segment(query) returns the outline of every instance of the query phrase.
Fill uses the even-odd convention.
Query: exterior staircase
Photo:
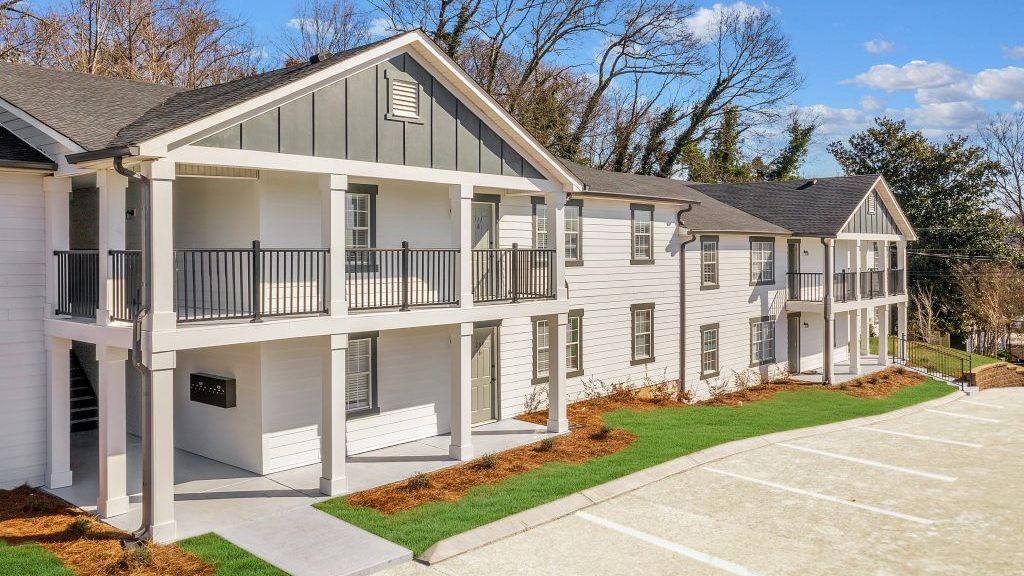
[[[70,429],[71,433],[97,429],[98,425],[98,402],[96,394],[83,367],[75,354],[71,352],[70,393]]]

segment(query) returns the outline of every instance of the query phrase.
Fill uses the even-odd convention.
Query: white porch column
[[[549,410],[547,426],[549,432],[562,433],[568,431],[569,425],[567,418],[567,393],[566,360],[568,313],[561,313],[548,317],[549,367],[549,385],[548,394]]]
[[[835,248],[835,239],[826,239],[824,248],[823,277],[823,307],[824,323],[822,383],[827,385],[834,381],[834,329],[835,321],[833,307],[833,283]]]
[[[849,344],[850,364],[851,372],[855,374],[860,372],[860,320],[861,310],[857,309],[849,310]]]
[[[458,278],[460,306],[465,308],[474,306],[472,270],[472,212],[473,186],[468,184],[454,184],[449,187],[450,210],[451,216],[452,245],[460,249],[456,269],[456,277]]]
[[[151,353],[150,364],[152,383],[150,399],[152,409],[149,428],[151,433],[151,502],[149,502],[151,535],[155,542],[168,542],[176,538],[176,522],[174,512],[174,460],[175,456],[174,439],[174,375],[176,364],[176,351]]]
[[[565,281],[565,208],[567,197],[566,192],[556,191],[545,193],[545,199],[547,222],[547,234],[549,247],[555,249],[555,266],[554,280],[557,297],[560,301],[568,298],[568,293]]]
[[[860,299],[861,290],[860,273],[862,269],[862,245],[861,240],[855,240],[851,262],[851,269],[854,274],[854,293],[856,298]]]
[[[127,491],[126,403],[125,374],[128,349],[102,346],[97,346],[99,413],[98,424],[99,428],[98,437],[99,479],[97,509],[102,517],[107,518],[128,512],[129,502]]]
[[[324,364],[322,388],[321,441],[321,467],[320,492],[331,496],[347,492],[346,461],[347,454],[346,433],[346,360],[348,345],[348,334],[335,334],[329,336],[329,349]]]
[[[868,355],[870,351],[869,341],[870,337],[869,318],[869,312],[870,308],[863,308],[859,310],[860,322],[860,351],[861,355]]]
[[[878,327],[878,354],[877,363],[880,367],[888,365],[888,343],[889,321],[889,305],[881,305],[876,308],[876,316]]]
[[[322,245],[329,249],[329,310],[332,317],[346,316],[348,312],[345,255],[346,240],[345,236],[348,176],[340,174],[322,174],[320,178],[320,186],[322,202]]]
[[[897,304],[897,333],[899,338],[907,338],[908,322],[908,315],[907,302],[905,301]]]
[[[884,240],[880,242],[880,261],[878,264],[878,269],[882,271],[882,293],[883,297],[889,296],[888,277],[889,253],[888,242]]]
[[[452,368],[451,405],[451,442],[449,452],[451,458],[459,460],[468,460],[473,458],[473,452],[471,432],[472,394],[472,340],[474,328],[472,323],[460,323],[452,327],[451,336]]]
[[[71,340],[55,337],[46,337],[47,360],[49,386],[48,395],[48,453],[46,483],[48,488],[58,488],[72,486],[72,473],[70,467],[70,358]]]
[[[96,324],[105,325],[110,323],[114,307],[114,281],[110,267],[109,250],[123,250],[125,246],[125,217],[127,178],[113,170],[99,170],[96,174],[98,193],[98,277],[100,283],[96,316]]]
[[[173,197],[173,187],[175,176],[175,162],[165,160],[146,162],[143,171],[150,180],[151,195],[150,212],[150,220],[152,244],[151,248],[152,292],[151,313],[148,331],[172,330],[176,324],[174,293],[175,283],[173,217],[174,206]]]
[[[46,278],[45,317],[50,318],[54,317],[57,306],[57,277],[56,262],[53,252],[59,250],[67,250],[69,246],[70,195],[72,184],[71,178],[44,177],[43,182],[45,213],[45,237],[44,244],[46,263]]]
[[[901,270],[903,293],[904,294],[909,296],[909,287],[907,283],[908,266],[907,257],[907,244],[906,240],[900,240],[896,242],[897,250],[897,264]],[[901,331],[901,334],[906,333]]]

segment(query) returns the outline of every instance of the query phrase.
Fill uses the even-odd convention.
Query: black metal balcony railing
[[[87,318],[95,318],[98,302],[99,289],[98,266],[98,250],[64,250],[54,252],[56,260],[56,314]]]
[[[905,293],[904,278],[903,269],[896,268],[887,270],[888,276],[888,282],[887,286],[889,295],[901,295]]]
[[[555,284],[555,251],[550,249],[519,249],[517,244],[513,244],[512,249],[496,249],[472,250],[472,273],[474,302],[495,302],[506,301],[514,303],[524,300],[531,300],[555,298],[557,294],[557,288]]]
[[[843,271],[834,273],[833,278],[833,300],[836,302],[847,302],[857,300],[856,287],[856,276],[855,272]]]
[[[823,275],[820,273],[792,273],[787,273],[788,300],[793,300],[815,302],[819,302],[823,301],[823,292],[822,279]]]
[[[350,310],[393,308],[407,310],[411,307],[424,306],[457,305],[459,301],[459,282],[457,277],[459,249],[411,249],[408,242],[403,242],[400,249],[346,249],[347,285],[347,294]]]
[[[884,281],[885,270],[869,270],[860,272],[860,299],[871,299],[885,296]]]
[[[111,304],[111,318],[115,320],[132,322],[140,309],[141,287],[141,252],[137,250],[109,250],[110,274],[113,281],[113,300]]]
[[[258,322],[263,316],[279,316],[326,313],[328,309],[327,280],[328,249],[263,249],[258,241],[254,241],[251,249],[175,249],[175,296],[178,322],[249,318]]]

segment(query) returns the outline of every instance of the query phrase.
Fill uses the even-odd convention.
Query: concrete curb
[[[967,396],[959,391],[955,391],[946,396],[882,414],[816,426],[785,431],[728,442],[677,458],[510,516],[437,542],[417,559],[429,565],[442,561],[563,517],[583,509],[699,466],[734,455],[781,442],[883,422],[953,402]]]

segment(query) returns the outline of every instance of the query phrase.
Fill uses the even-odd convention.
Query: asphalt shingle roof
[[[20,139],[16,135],[0,126],[0,166],[38,165],[39,167],[48,166],[55,168],[55,165],[51,159]]]
[[[788,229],[757,217],[701,192],[693,183],[672,179],[600,170],[563,159],[562,163],[586,185],[588,194],[605,193],[619,197],[636,196],[638,200],[647,199],[660,199],[682,203],[694,202],[693,209],[684,216],[685,223],[693,230],[699,232],[735,232],[773,234],[788,234]]]
[[[795,235],[823,237],[835,236],[880,176],[875,174],[773,182],[762,182],[727,184],[690,184],[697,190],[757,217],[792,231]]]

